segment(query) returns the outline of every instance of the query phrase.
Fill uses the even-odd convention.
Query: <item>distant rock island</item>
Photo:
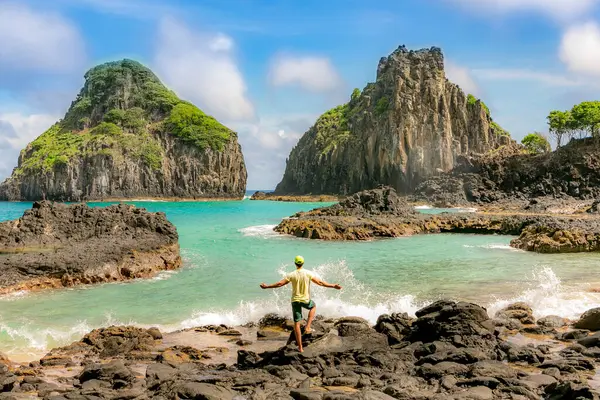
[[[245,193],[247,174],[243,155],[235,133],[190,103],[182,100],[162,84],[152,71],[135,61],[125,59],[96,66],[86,73],[84,86],[64,117],[22,150],[16,167],[10,178],[0,185],[0,200],[45,200],[63,201],[101,200],[127,198],[172,198],[176,199],[229,198],[242,198]]]
[[[32,209],[27,210],[19,220],[0,222],[0,294],[23,290],[33,290],[74,286],[81,284],[103,283],[150,277],[163,270],[177,269],[181,264],[177,229],[167,219],[164,213],[151,213],[142,208],[124,204],[105,207],[90,207],[84,204],[69,205],[43,201],[34,203]]]
[[[410,52],[402,45],[390,55],[380,60],[375,83],[370,83],[361,91],[355,88],[349,102],[324,113],[304,135],[291,152],[282,181],[277,186],[274,195],[330,194],[345,195],[384,184],[392,187],[401,194],[409,194],[423,180],[454,168],[458,157],[478,153],[484,153],[512,142],[509,134],[494,122],[486,105],[475,97],[467,94],[445,77],[443,52],[437,47]]]

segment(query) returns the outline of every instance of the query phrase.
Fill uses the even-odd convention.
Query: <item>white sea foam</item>
[[[277,225],[260,225],[256,226],[252,226],[244,228],[237,230],[241,233],[245,236],[266,238],[273,237],[277,237],[280,235],[272,229]]]
[[[246,200],[251,198],[251,196],[245,195],[244,194],[243,200]]]
[[[337,291],[312,285],[311,296],[318,305],[318,313],[326,317],[356,316],[364,318],[373,324],[381,314],[399,312],[406,312],[410,315],[414,315],[417,310],[428,303],[418,302],[413,295],[389,295],[375,294],[359,281],[355,277],[344,261],[320,265],[311,271],[324,280],[333,280],[342,285],[344,291]],[[287,315],[290,311],[289,289],[284,288],[271,291],[269,299],[251,302],[241,302],[234,310],[220,311],[216,310],[208,311],[198,311],[180,324],[179,328],[188,328],[198,326],[214,324],[239,325],[257,321],[268,313]],[[283,276],[286,272],[282,269],[278,272]]]
[[[289,288],[286,287],[270,291],[268,297],[255,301],[243,301],[231,309],[197,310],[181,321],[163,325],[150,324],[142,324],[132,320],[123,321],[108,315],[101,321],[94,323],[79,321],[71,327],[59,328],[37,328],[26,320],[19,326],[9,325],[0,320],[0,337],[9,335],[9,349],[3,348],[4,352],[19,354],[44,351],[78,340],[92,329],[104,326],[128,324],[146,328],[156,325],[164,332],[212,324],[240,325],[250,322],[256,322],[267,313],[290,314],[289,295]],[[338,291],[315,286],[311,289],[313,298],[318,305],[318,313],[326,317],[359,316],[374,324],[380,315],[398,312],[405,312],[414,317],[417,310],[433,302],[437,298],[419,299],[412,293],[383,293],[373,290],[358,280],[344,261],[339,261],[321,265],[312,270],[324,280],[340,283],[345,289]],[[476,302],[487,308],[488,312],[491,317],[500,309],[513,302],[522,301],[531,305],[537,318],[548,315],[558,315],[572,319],[578,318],[584,311],[600,305],[600,293],[587,292],[587,285],[580,285],[576,288],[564,286],[550,267],[541,267],[528,277],[527,286],[521,293],[511,296],[493,298]],[[283,275],[283,268],[278,272]]]
[[[150,280],[156,281],[160,281],[168,279],[179,272],[180,271],[168,270],[166,271],[162,271],[160,272],[155,276]]]
[[[426,210],[433,209],[433,207],[428,205],[423,205],[419,206],[415,206],[414,208],[417,210]]]
[[[522,250],[514,248],[509,245],[505,244],[495,244],[475,245],[470,245],[466,244],[462,247],[469,248],[479,248],[488,249],[501,250],[518,251],[522,251]]]
[[[34,327],[30,320],[24,319],[20,327],[14,327],[7,324],[0,320],[0,337],[5,336],[9,337],[9,347],[2,350],[9,355],[14,354],[23,355],[27,353],[38,356],[42,353],[55,347],[65,345],[77,340],[94,329],[107,326],[116,325],[133,325],[142,326],[133,321],[121,321],[115,318],[111,315],[107,314],[102,322],[95,324],[89,324],[86,320],[80,321],[70,327],[61,328],[55,327],[46,328]]]
[[[450,209],[453,210],[456,212],[469,213],[473,213],[477,212],[477,209],[475,208],[469,207],[465,208],[461,207],[457,207]]]
[[[13,292],[2,295],[0,295],[0,300],[6,301],[15,300],[19,299],[28,295],[30,292],[26,290],[21,290]]]
[[[489,305],[488,309],[488,313],[492,316],[499,310],[511,303],[518,302],[525,302],[531,306],[534,314],[537,318],[549,315],[558,315],[565,318],[574,319],[578,318],[582,313],[591,308],[600,306],[600,293],[594,293],[586,291],[587,285],[578,285],[577,289],[565,287],[550,267],[543,267],[533,273],[532,277],[529,282],[529,288],[516,296],[510,298],[498,299]]]

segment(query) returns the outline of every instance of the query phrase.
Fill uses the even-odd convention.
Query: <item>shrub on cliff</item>
[[[224,147],[230,137],[231,131],[220,123],[214,118],[205,114],[195,106],[190,103],[182,102],[174,107],[170,115],[165,122],[165,125],[170,132],[186,141],[190,142],[202,149],[209,148],[221,151]]]
[[[549,142],[547,138],[542,134],[538,132],[534,132],[527,135],[523,138],[521,142],[527,151],[533,154],[538,154],[547,153],[551,151],[551,147]]]
[[[471,105],[475,105],[479,101],[481,105],[485,111],[488,116],[492,115],[491,114],[489,109],[485,103],[482,100],[478,99],[474,96],[472,94],[468,94],[467,99],[467,103]]]

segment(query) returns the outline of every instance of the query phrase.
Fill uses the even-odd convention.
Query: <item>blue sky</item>
[[[491,107],[493,117],[517,139],[534,130],[546,131],[545,117],[551,109],[569,109],[574,103],[597,98],[600,82],[600,0],[329,0],[280,1],[239,0],[53,0],[0,0],[0,177],[6,177],[17,163],[18,151],[56,120],[62,117],[83,82],[83,73],[94,64],[126,57],[136,59],[151,67],[168,86],[239,133],[249,172],[249,189],[272,189],[281,177],[287,155],[298,139],[322,112],[347,100],[353,87],[361,88],[374,79],[378,60],[403,44],[414,49],[438,45],[445,51],[447,77],[481,98]]]

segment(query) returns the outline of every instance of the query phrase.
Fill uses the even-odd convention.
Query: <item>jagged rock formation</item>
[[[403,194],[409,192],[423,179],[453,168],[458,156],[486,152],[510,141],[508,134],[492,121],[487,106],[472,96],[468,96],[456,85],[446,79],[442,51],[438,48],[409,51],[403,45],[389,56],[380,59],[376,82],[368,84],[361,93],[356,88],[349,103],[326,112],[303,136],[290,154],[283,179],[276,188],[275,194],[347,194],[375,187],[381,184],[390,185]]]
[[[547,196],[555,198],[590,200],[600,198],[600,157],[597,140],[589,139],[574,140],[550,153],[536,155],[527,153],[517,147],[507,146],[500,151],[483,156],[463,157],[452,171],[429,179],[421,183],[415,190],[413,199],[432,203],[438,205],[457,205],[469,202],[488,203],[506,200],[525,200]]]
[[[390,187],[381,188],[359,192],[332,206],[319,208],[306,212],[300,212],[289,218],[285,219],[273,229],[278,232],[304,238],[330,240],[369,240],[375,238],[408,236],[416,234],[455,233],[469,233],[514,235],[519,237],[511,241],[511,246],[524,250],[545,253],[595,252],[600,250],[600,220],[586,215],[578,217],[561,215],[553,216],[533,213],[516,215],[503,213],[497,214],[462,213],[420,214]]]
[[[62,120],[58,122],[31,143],[21,152],[18,163],[11,176],[0,187],[0,200],[41,200],[73,201],[147,197],[170,198],[242,198],[245,192],[247,175],[244,160],[236,134],[190,103],[180,100],[172,91],[168,90],[150,70],[135,61],[124,60],[98,65],[86,73],[84,86]]]
[[[121,204],[104,208],[90,207],[84,204],[68,205],[44,201],[34,203],[33,208],[26,211],[20,219],[0,223],[0,294],[15,291],[74,286],[75,285],[119,281],[152,276],[159,271],[177,269],[181,264],[177,230],[167,219],[164,213],[151,213],[142,208]]]

